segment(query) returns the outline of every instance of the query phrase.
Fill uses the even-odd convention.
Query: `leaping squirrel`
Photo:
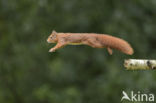
[[[50,49],[49,52],[53,52],[58,49],[66,45],[79,45],[81,44],[88,45],[94,48],[107,48],[108,51],[111,56],[112,52],[113,54],[112,49],[116,49],[126,54],[131,55],[133,54],[133,49],[127,41],[126,43],[126,41],[119,38],[104,34],[88,33],[57,33],[56,31],[52,31],[51,35],[48,37],[47,42],[50,43],[57,43],[56,46]]]

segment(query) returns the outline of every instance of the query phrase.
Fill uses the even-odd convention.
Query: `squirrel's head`
[[[48,36],[47,42],[50,43],[56,43],[57,41],[57,33],[54,29],[49,37]]]

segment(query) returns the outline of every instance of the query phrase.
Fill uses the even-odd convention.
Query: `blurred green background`
[[[131,91],[139,91],[142,93],[152,93],[156,94],[156,72],[151,70],[147,71],[126,71],[123,65],[124,59],[132,58],[147,59],[155,59],[156,55],[156,0],[97,0],[93,1],[89,0],[0,0],[0,103],[105,103],[120,103],[123,90],[129,93]],[[112,56],[108,54],[107,49],[94,49],[88,46],[67,46],[53,53],[49,53],[48,50],[56,44],[49,44],[45,41],[53,29],[59,32],[71,32],[104,33],[125,39],[131,44],[135,51],[134,55],[130,56],[123,54],[120,52],[115,50]]]

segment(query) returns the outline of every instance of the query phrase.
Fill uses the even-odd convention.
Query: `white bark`
[[[151,69],[152,71],[152,69],[156,69],[156,60],[151,60],[137,59],[128,59],[124,61],[124,66],[125,66],[127,70],[147,70]]]

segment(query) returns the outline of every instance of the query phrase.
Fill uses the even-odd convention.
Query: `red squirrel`
[[[94,48],[107,48],[108,51],[111,56],[113,54],[112,49],[115,49],[120,51],[126,54],[131,55],[133,54],[133,49],[130,45],[129,43],[122,39],[108,35],[104,34],[88,33],[57,33],[56,31],[52,31],[51,35],[48,37],[47,42],[50,43],[57,43],[56,46],[50,49],[49,52],[53,52],[58,49],[66,45],[79,45],[81,44],[90,46]]]

